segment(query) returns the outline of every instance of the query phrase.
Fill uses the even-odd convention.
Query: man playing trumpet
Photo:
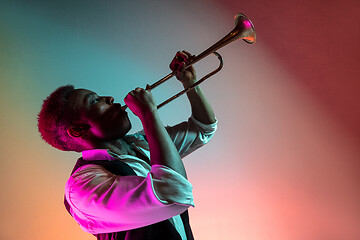
[[[75,89],[71,84],[57,89],[45,100],[38,118],[38,127],[43,139],[52,146],[61,150],[81,152],[82,156],[77,162],[65,188],[65,204],[69,212],[83,230],[95,235],[99,239],[103,239],[192,240],[193,236],[190,228],[187,209],[193,205],[192,185],[188,182],[182,158],[208,142],[215,132],[217,123],[213,110],[198,86],[186,93],[191,104],[192,116],[186,121],[173,126],[164,127],[159,117],[154,99],[150,91],[138,87],[129,93],[124,100],[129,109],[139,118],[143,126],[143,131],[130,135],[131,124],[124,108],[111,97],[98,96],[95,92],[84,89]],[[176,78],[187,88],[195,82],[195,71],[193,67],[184,68],[193,56],[185,51],[177,52],[170,65],[171,70],[176,71]]]

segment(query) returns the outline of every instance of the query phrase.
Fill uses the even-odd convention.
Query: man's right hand
[[[157,111],[157,106],[153,97],[150,91],[139,87],[134,90],[128,93],[124,100],[125,103],[133,113],[137,116],[142,120],[146,118],[146,115],[151,114]]]

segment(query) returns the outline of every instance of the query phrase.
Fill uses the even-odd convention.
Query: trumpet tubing
[[[221,70],[223,63],[221,55],[216,52],[219,49],[238,39],[243,39],[247,43],[252,44],[256,42],[256,34],[254,26],[250,20],[243,14],[240,13],[235,15],[235,25],[234,29],[221,39],[217,42],[201,53],[193,58],[187,65],[186,68],[190,67],[204,58],[211,54],[215,54],[218,58],[220,62],[219,67],[202,78],[196,82],[191,86],[176,94],[172,97],[166,100],[157,106],[158,109],[163,106],[187,92],[194,88],[201,83]],[[175,72],[171,72],[171,73],[151,85],[146,89],[150,90],[153,89],[171,78],[175,75]],[[122,108],[125,109],[126,105]]]

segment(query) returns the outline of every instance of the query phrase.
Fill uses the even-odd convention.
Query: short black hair
[[[42,108],[38,115],[38,129],[41,136],[47,143],[56,148],[60,150],[67,151],[75,151],[79,152],[83,150],[80,145],[76,143],[73,138],[68,135],[67,130],[70,126],[71,120],[71,116],[74,116],[73,110],[69,105],[69,94],[75,90],[74,85],[66,85],[58,88],[54,91],[45,99],[43,103]]]

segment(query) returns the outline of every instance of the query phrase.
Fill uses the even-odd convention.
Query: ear
[[[74,138],[78,138],[79,137],[84,138],[84,137],[88,131],[89,127],[87,125],[81,124],[83,125],[70,125],[70,126],[67,130],[68,135]]]

